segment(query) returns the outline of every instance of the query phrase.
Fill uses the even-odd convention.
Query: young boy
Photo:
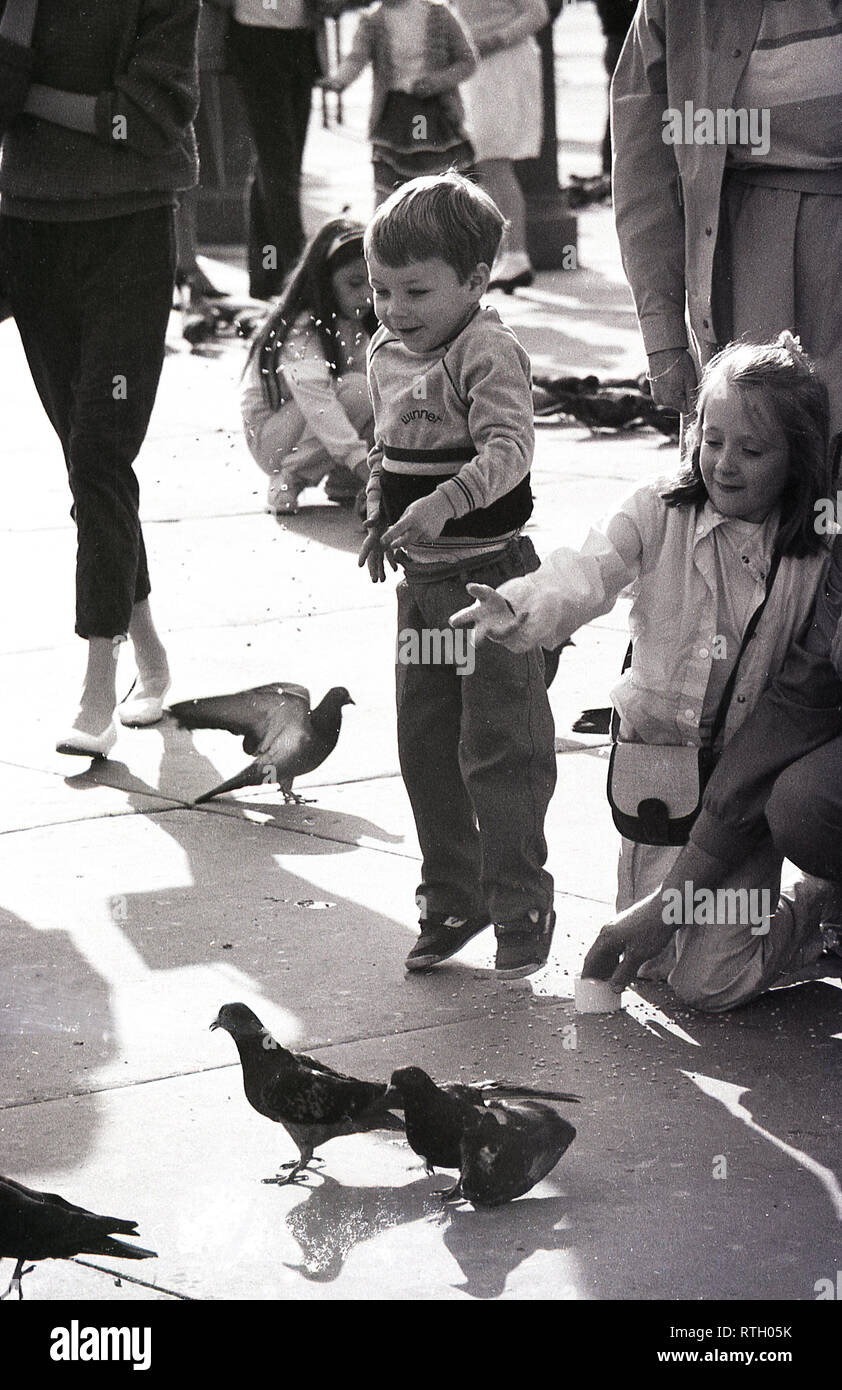
[[[539,563],[531,542],[519,533],[533,510],[529,479],[534,439],[528,356],[493,308],[479,308],[505,223],[488,194],[453,173],[409,181],[380,206],[366,232],[365,249],[379,327],[369,348],[369,382],[376,422],[367,497],[367,537],[360,556],[375,583],[385,578],[384,558],[405,570],[398,592],[397,702],[400,764],[416,822],[424,863],[419,887],[420,935],[405,964],[409,970],[428,969],[456,953],[474,936],[493,923],[497,940],[496,970],[507,979],[532,974],[547,962],[555,922],[552,879],[545,870],[544,815],[555,785],[554,733],[540,648],[516,655],[493,643],[459,653],[448,618],[466,604],[467,582],[492,584],[533,571]]]

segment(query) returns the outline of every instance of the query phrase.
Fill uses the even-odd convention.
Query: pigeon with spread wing
[[[11,1257],[17,1261],[10,1285],[0,1297],[5,1298],[15,1291],[22,1298],[21,1279],[33,1268],[24,1269],[25,1260],[69,1259],[81,1253],[104,1255],[127,1259],[144,1259],[156,1257],[156,1252],[114,1238],[113,1232],[136,1237],[137,1222],[97,1214],[67,1201],[57,1194],[35,1190],[6,1177],[0,1177],[0,1258]]]
[[[223,1029],[232,1035],[240,1057],[246,1098],[257,1112],[284,1126],[299,1149],[299,1160],[281,1165],[291,1170],[287,1176],[263,1180],[281,1185],[295,1181],[311,1161],[316,1147],[335,1137],[378,1130],[404,1131],[404,1122],[391,1112],[398,1103],[385,1083],[360,1080],[338,1072],[303,1054],[296,1054],[281,1046],[248,1006],[241,1002],[222,1005],[210,1029]]]
[[[198,797],[194,804],[201,804],[222,793],[247,786],[278,784],[286,802],[303,800],[292,791],[293,779],[317,769],[335,748],[340,733],[343,707],[354,702],[344,686],[330,689],[316,708],[311,711],[309,691],[302,686],[280,681],[228,695],[195,699],[173,704],[168,710],[180,726],[192,729],[209,728],[223,729],[242,736],[244,751],[255,760],[240,773]]]
[[[547,1100],[562,1103],[578,1103],[580,1097],[575,1094],[493,1080],[485,1080],[472,1083],[443,1083],[439,1086],[419,1066],[395,1070],[391,1077],[391,1088],[398,1100],[394,1102],[404,1110],[407,1142],[423,1160],[431,1173],[437,1168],[461,1168],[461,1146],[466,1124],[474,1113],[505,1111],[514,1100]]]
[[[482,1110],[474,1108],[465,1118],[460,1143],[460,1179],[450,1196],[463,1198],[476,1207],[498,1206],[528,1192],[553,1169],[577,1134],[575,1128],[549,1105],[529,1100],[516,1100],[492,1105]]]

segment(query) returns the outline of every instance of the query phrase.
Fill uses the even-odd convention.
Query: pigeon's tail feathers
[[[487,1097],[491,1099],[498,1096],[502,1097],[521,1098],[570,1103],[579,1103],[582,1097],[575,1093],[567,1093],[549,1089],[538,1088],[501,1081],[486,1081],[476,1083],[475,1088],[483,1098]]]
[[[136,1237],[138,1233],[137,1230],[138,1222],[129,1220],[109,1217],[97,1218],[102,1221],[104,1227],[110,1236],[116,1234],[125,1234]]]
[[[276,770],[273,766],[258,759],[238,774],[196,798],[193,804],[198,805],[226,792],[254,785],[273,785],[277,781]]]
[[[88,1249],[86,1253],[105,1255],[120,1258],[139,1259],[156,1258],[158,1253],[140,1246],[132,1245],[126,1242],[109,1236],[95,1243],[95,1248]]]

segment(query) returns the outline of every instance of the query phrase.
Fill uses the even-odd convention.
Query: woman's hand
[[[450,619],[450,625],[454,628],[473,628],[477,646],[490,639],[501,642],[519,628],[522,622],[506,599],[494,589],[482,584],[468,584],[465,589],[476,600],[474,604],[455,613]]]
[[[614,921],[604,926],[586,956],[582,970],[582,977],[607,981],[612,989],[619,993],[635,978],[641,965],[656,955],[669,943],[676,929],[674,923],[664,923],[663,890],[659,889],[624,912]]]
[[[695,365],[689,352],[685,349],[668,349],[648,355],[648,375],[653,401],[658,405],[677,410],[684,414],[692,414],[697,380]]]

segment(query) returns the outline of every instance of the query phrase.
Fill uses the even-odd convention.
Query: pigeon
[[[354,702],[345,687],[333,687],[311,713],[309,691],[301,685],[282,682],[268,684],[229,695],[196,699],[173,704],[168,711],[183,728],[220,728],[243,736],[243,749],[255,759],[245,770],[195,799],[194,805],[201,804],[222,793],[246,786],[278,784],[286,802],[301,803],[303,799],[291,791],[294,778],[317,769],[335,748],[340,732],[343,706]]]
[[[397,1104],[404,1110],[407,1142],[424,1161],[430,1174],[437,1168],[461,1168],[461,1137],[473,1113],[506,1111],[510,1104],[510,1098],[578,1103],[579,1095],[490,1080],[467,1083],[445,1083],[439,1087],[420,1067],[409,1067],[394,1071],[391,1078],[391,1089],[399,1099]]]
[[[525,1194],[553,1169],[576,1136],[576,1129],[549,1105],[525,1100],[496,1104],[483,1110],[473,1109],[465,1118],[460,1144],[460,1179],[449,1196],[469,1201],[475,1207],[495,1207]]]
[[[133,1259],[156,1258],[156,1252],[129,1244],[112,1236],[112,1232],[133,1236],[137,1235],[137,1222],[97,1214],[67,1201],[58,1195],[29,1188],[7,1177],[0,1177],[0,1258],[11,1257],[17,1261],[11,1283],[0,1298],[5,1299],[15,1291],[22,1300],[21,1280],[34,1266],[23,1268],[26,1260],[70,1258],[82,1253],[97,1254]]]
[[[385,1083],[365,1081],[344,1075],[305,1055],[293,1053],[280,1045],[248,1006],[242,1003],[223,1004],[210,1028],[227,1030],[235,1041],[241,1061],[246,1099],[259,1113],[284,1126],[298,1147],[300,1158],[280,1166],[291,1170],[286,1178],[278,1176],[263,1181],[281,1185],[307,1179],[303,1172],[313,1158],[315,1147],[335,1137],[381,1129],[403,1132],[405,1123],[391,1112],[397,1104]]]

